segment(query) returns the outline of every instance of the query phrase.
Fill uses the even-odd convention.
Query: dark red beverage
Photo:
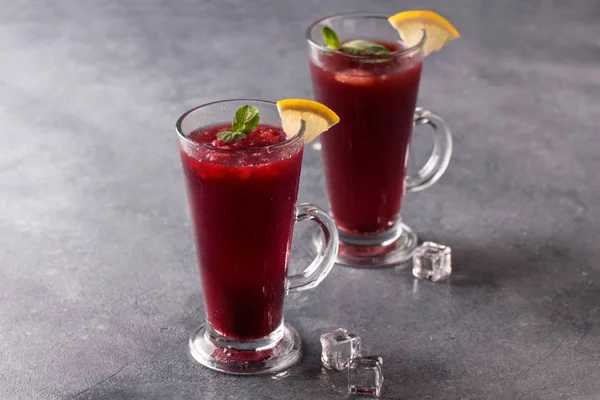
[[[280,128],[261,124],[257,129],[239,142],[229,143],[216,139],[217,133],[232,125],[212,126],[196,130],[188,137],[201,146],[182,145],[181,155],[187,186],[208,321],[214,330],[226,337],[239,340],[258,339],[271,333],[281,324],[288,260],[294,220],[303,149],[302,142],[292,147],[282,143],[288,139]]]
[[[417,98],[423,58],[421,50],[404,53],[395,53],[403,49],[399,43],[378,42],[393,52],[388,58],[374,60],[359,56],[350,56],[336,52],[322,52],[310,57],[310,67],[316,100],[326,105],[339,115],[340,123],[321,136],[329,200],[336,225],[344,231],[353,234],[365,235],[381,233],[391,228],[399,217],[403,194],[409,143],[413,127],[413,117]]]

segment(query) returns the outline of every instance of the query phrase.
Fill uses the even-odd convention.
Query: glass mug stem
[[[421,107],[417,107],[415,111],[414,122],[414,126],[424,125],[428,125],[433,129],[434,135],[434,143],[432,152],[428,160],[422,168],[413,176],[407,176],[405,182],[406,191],[411,192],[417,192],[428,188],[437,182],[445,172],[449,164],[452,152],[453,141],[451,133],[449,128],[442,118]]]

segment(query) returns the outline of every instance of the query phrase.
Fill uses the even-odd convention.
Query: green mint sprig
[[[233,118],[231,130],[229,129],[222,131],[217,134],[217,138],[226,142],[236,142],[241,140],[246,137],[246,135],[254,131],[258,126],[260,118],[259,114],[259,110],[256,106],[245,105],[237,110]]]
[[[350,41],[342,45],[340,39],[332,28],[328,27],[324,27],[322,30],[323,37],[327,47],[333,50],[337,50],[352,55],[382,55],[392,53],[387,47],[375,42],[366,40],[356,40]]]
[[[338,36],[332,28],[325,26],[322,30],[323,37],[326,44],[328,48],[335,50],[339,50],[341,46],[341,43]]]
[[[370,41],[364,40],[355,40],[345,43],[340,49],[341,51],[348,54],[359,55],[380,55],[392,53],[389,49],[382,45],[378,43]]]

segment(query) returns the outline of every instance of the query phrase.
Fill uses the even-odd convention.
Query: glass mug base
[[[249,341],[228,339],[218,334],[207,323],[198,328],[190,338],[189,345],[192,357],[201,364],[214,370],[229,374],[240,375],[254,375],[274,373],[287,369],[299,361],[301,356],[301,340],[297,331],[287,324],[283,324],[271,334],[264,338]]]
[[[379,235],[373,236],[366,236],[354,235],[338,230],[340,241],[339,249],[336,263],[345,266],[367,268],[379,268],[390,267],[404,263],[411,259],[414,250],[418,244],[418,239],[416,233],[404,223],[398,222],[394,228]],[[317,246],[322,240],[321,232],[315,232],[313,237],[313,241]]]

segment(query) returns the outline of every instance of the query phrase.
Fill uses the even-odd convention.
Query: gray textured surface
[[[340,325],[361,333],[372,352],[384,357],[386,399],[597,399],[600,395],[600,289],[599,204],[600,8],[598,1],[527,1],[411,0],[402,2],[346,0],[329,1],[225,0],[208,2],[0,1],[0,399],[339,399],[335,379],[322,374],[318,362],[318,334]],[[456,134],[455,156],[445,177],[433,189],[407,197],[403,217],[426,239],[447,243],[453,247],[455,271],[451,282],[438,285],[413,280],[408,270],[365,271],[339,268],[315,291],[289,297],[286,315],[304,337],[305,357],[286,377],[239,378],[220,375],[199,367],[187,357],[186,339],[203,312],[173,124],[183,110],[206,101],[241,96],[270,99],[311,96],[303,33],[310,21],[327,14],[357,10],[390,13],[411,7],[433,8],[453,21],[464,36],[427,60],[419,102],[444,115]],[[326,205],[315,152],[307,154],[301,197]]]

